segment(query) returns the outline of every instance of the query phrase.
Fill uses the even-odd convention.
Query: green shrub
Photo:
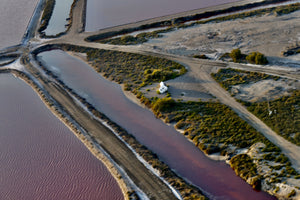
[[[300,123],[296,120],[300,118],[300,90],[295,90],[292,94],[288,96],[284,96],[278,99],[271,101],[267,102],[267,101],[263,102],[253,103],[247,106],[248,110],[258,117],[271,128],[277,133],[286,139],[295,144],[299,146],[300,144]],[[269,106],[272,111],[277,111],[269,115],[267,107]]]
[[[250,53],[247,57],[246,55],[246,59],[249,63],[263,65],[268,64],[268,60],[267,59],[262,53],[258,52],[254,52]]]
[[[289,198],[292,197],[296,195],[296,191],[294,190],[292,190],[288,195],[287,197]]]
[[[241,154],[234,156],[230,161],[230,167],[234,169],[235,173],[245,180],[246,180],[249,178],[253,178],[251,184],[254,188],[260,187],[260,178],[258,177],[256,165],[254,164],[252,159],[246,154]]]
[[[232,62],[237,62],[242,58],[242,54],[240,50],[241,49],[233,49],[229,55],[232,59],[234,61]]]
[[[170,97],[164,97],[166,98],[158,99],[154,102],[152,106],[152,110],[156,113],[158,112],[162,112],[167,110],[171,108],[171,107],[175,105],[175,100]]]
[[[263,154],[263,159],[271,161],[273,161],[277,158],[271,153],[269,153],[264,155]]]

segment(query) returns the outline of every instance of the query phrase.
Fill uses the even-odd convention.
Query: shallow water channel
[[[182,135],[175,130],[172,126],[168,126],[154,116],[152,112],[137,105],[132,102],[125,97],[120,86],[105,79],[99,75],[89,66],[82,61],[75,58],[60,50],[53,50],[39,54],[39,59],[47,64],[47,68],[53,72],[71,88],[84,97],[99,110],[136,137],[140,142],[149,148],[158,155],[160,159],[166,163],[180,175],[207,192],[212,199],[235,199],[239,200],[268,199],[276,199],[263,192],[259,192],[255,191],[244,181],[235,175],[234,171],[224,162],[220,162],[209,159],[198,149]]]
[[[49,199],[80,200],[94,200],[102,199],[119,200],[124,199],[121,191],[117,183],[103,164],[92,155],[88,150],[65,125],[52,114],[43,103],[35,92],[29,86],[19,79],[10,74],[0,74],[0,164],[0,199],[37,199],[45,200]]]
[[[69,24],[68,20],[71,8],[71,6],[74,1],[75,0],[56,0],[54,9],[48,25],[45,31],[46,35],[50,36],[59,34],[67,30],[67,25]]]

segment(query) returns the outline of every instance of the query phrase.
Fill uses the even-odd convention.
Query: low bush
[[[252,159],[246,154],[241,154],[234,156],[230,161],[230,167],[234,169],[235,173],[245,180],[247,180],[250,178],[252,178],[252,182],[251,184],[257,189],[260,187],[261,183],[260,184],[260,179],[258,176],[257,172],[257,168]]]
[[[234,63],[235,62],[239,62],[242,57],[242,53],[241,53],[240,49],[233,49],[229,55],[232,59]]]
[[[262,53],[258,52],[254,52],[250,53],[247,57],[246,55],[246,59],[249,63],[261,65],[265,65],[268,64],[268,60],[267,59]]]

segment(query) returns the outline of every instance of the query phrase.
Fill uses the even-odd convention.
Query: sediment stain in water
[[[59,50],[55,50],[39,54],[39,59],[48,64],[48,69],[52,71],[66,83],[71,88],[90,102],[101,112],[132,134],[143,144],[159,155],[160,160],[161,159],[179,174],[193,183],[211,194],[214,199],[234,199],[238,200],[242,199],[246,200],[261,199],[276,199],[263,192],[257,192],[252,189],[251,186],[235,175],[234,171],[227,165],[223,162],[217,162],[209,159],[203,153],[172,127],[165,124],[154,116],[152,112],[142,108],[133,103],[125,97],[120,86],[105,79],[96,73],[93,69],[83,62]]]
[[[0,199],[57,199],[95,200],[101,199],[120,200],[124,198],[120,189],[117,183],[103,164],[92,155],[87,149],[66,126],[55,117],[46,107],[30,87],[22,81],[9,74],[0,74],[0,172]]]

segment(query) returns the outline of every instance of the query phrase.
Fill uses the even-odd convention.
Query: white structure
[[[159,92],[162,94],[166,92],[167,92],[168,88],[165,84],[164,82],[160,82],[160,85]]]

